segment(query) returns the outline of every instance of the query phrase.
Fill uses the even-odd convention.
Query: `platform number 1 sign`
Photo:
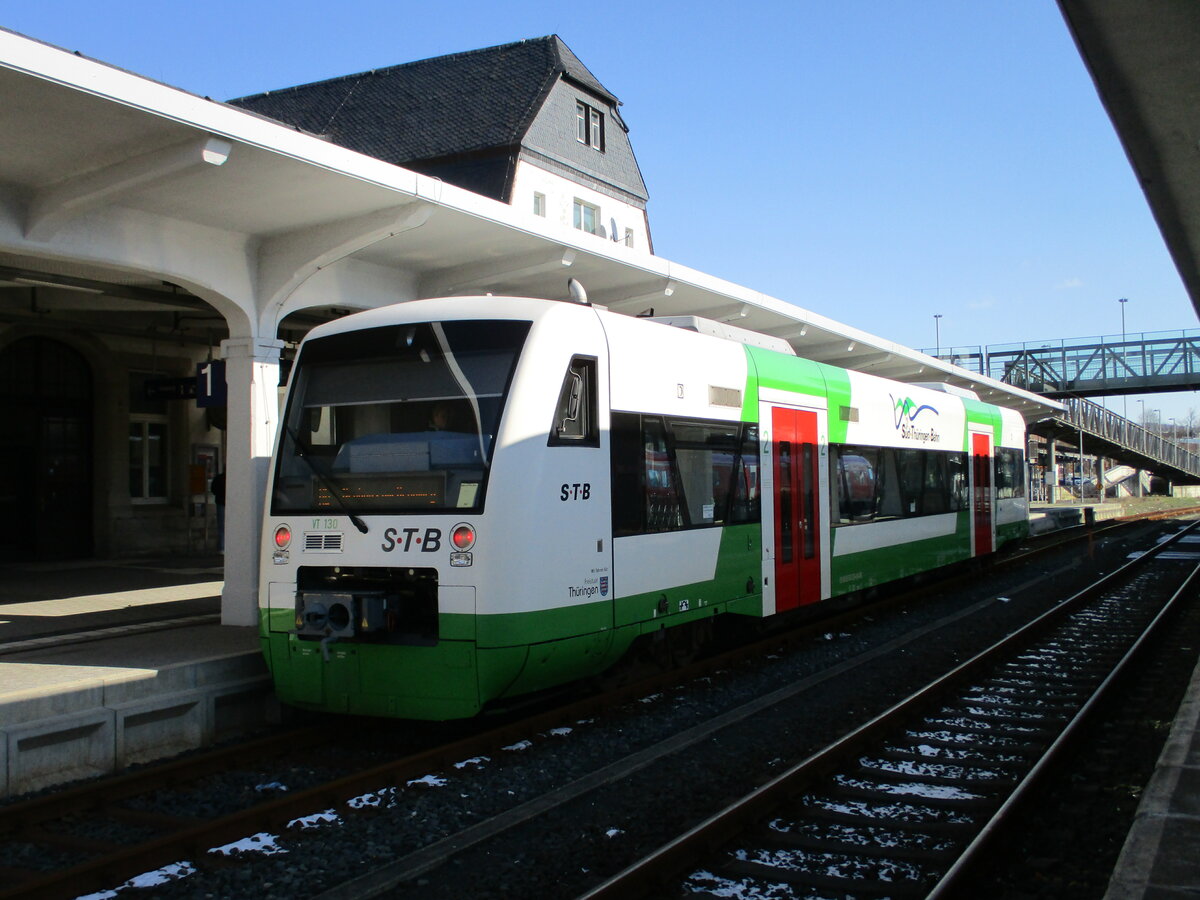
[[[227,405],[227,389],[225,377],[225,360],[211,360],[197,365],[196,374],[197,387],[196,398],[197,406],[201,408],[210,407],[223,407]]]

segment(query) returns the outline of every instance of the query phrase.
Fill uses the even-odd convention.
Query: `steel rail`
[[[1193,597],[1200,582],[1200,562],[1172,595],[1137,639],[1034,766],[1026,775],[929,893],[926,900],[947,900],[964,887],[966,879],[986,854],[1009,822],[1014,811],[1030,800],[1033,791],[1046,778],[1048,773],[1067,751],[1113,689],[1129,672],[1180,605]]]
[[[815,779],[833,772],[847,759],[946,692],[947,686],[978,672],[1106,590],[1124,581],[1200,525],[1198,520],[1160,544],[1050,608],[1025,625],[863,725],[787,770],[584,894],[578,900],[620,900],[665,894],[671,881],[778,808],[782,803],[808,789]]]

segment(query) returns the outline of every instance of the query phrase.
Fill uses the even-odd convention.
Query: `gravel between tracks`
[[[528,746],[513,747],[409,785],[380,785],[379,793],[362,798],[359,811],[333,810],[339,822],[296,823],[264,843],[279,853],[241,852],[238,866],[211,867],[153,889],[122,892],[122,896],[204,898],[289,898],[311,896],[542,794],[767,692],[820,671],[981,600],[995,599],[983,612],[762,715],[636,773],[616,786],[576,799],[561,810],[460,855],[447,866],[393,890],[386,896],[427,898],[572,897],[886,707],[942,671],[978,651],[1055,598],[1124,562],[1131,538],[1097,539],[1088,562],[1078,563],[1079,551],[1059,550],[1014,571],[992,573],[817,639],[800,648],[773,654],[709,678],[629,704],[625,709],[591,721],[562,723],[561,728],[530,737]],[[1174,531],[1174,526],[1147,525],[1142,533]]]

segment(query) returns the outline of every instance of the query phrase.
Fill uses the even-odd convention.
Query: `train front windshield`
[[[310,340],[302,347],[283,424],[271,506],[272,515],[297,512],[373,514],[447,510],[481,511],[494,441],[517,361],[531,323],[508,320],[475,320],[386,326]]]

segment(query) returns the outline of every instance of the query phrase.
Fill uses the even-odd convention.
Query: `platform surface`
[[[1200,897],[1200,667],[1198,663],[1150,782],[1146,787],[1105,896],[1105,900],[1170,900]]]
[[[255,628],[220,625],[222,562],[220,557],[182,559],[0,565],[0,797],[80,778],[120,770],[126,766],[202,746],[236,730],[260,726],[272,709],[273,695]]]

